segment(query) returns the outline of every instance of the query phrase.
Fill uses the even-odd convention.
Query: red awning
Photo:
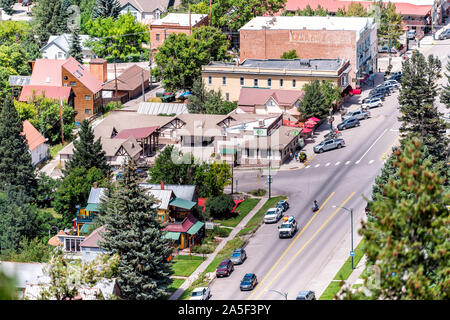
[[[308,128],[303,128],[302,133],[308,133],[312,131],[312,129]]]
[[[306,120],[311,121],[318,122],[321,120],[315,117],[312,117]]]

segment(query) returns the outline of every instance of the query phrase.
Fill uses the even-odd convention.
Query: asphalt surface
[[[318,279],[335,251],[340,250],[344,239],[350,238],[350,213],[341,207],[353,208],[353,223],[355,237],[361,221],[364,217],[365,197],[370,198],[373,183],[375,178],[380,172],[393,146],[398,144],[399,131],[397,91],[386,97],[382,107],[370,109],[371,118],[361,121],[361,126],[343,131],[346,147],[314,155],[304,168],[297,170],[273,172],[272,195],[287,195],[291,207],[285,214],[293,215],[298,220],[299,230],[292,239],[279,239],[277,226],[281,224],[263,224],[246,246],[248,258],[242,265],[235,266],[235,270],[229,277],[216,279],[211,283],[212,300],[270,300],[285,299],[281,294],[270,290],[287,293],[288,299],[294,299],[300,290],[311,290],[322,293],[331,279]],[[244,172],[235,170],[235,176],[239,181],[239,191],[249,191],[258,188],[258,179],[255,171]],[[441,41],[426,51],[425,55],[434,54],[442,60],[444,72],[449,50],[450,40]],[[245,273],[256,273],[259,283],[253,291],[240,292],[239,285]],[[315,215],[311,209],[313,199],[317,199],[321,208]],[[267,188],[264,177],[261,181],[261,188]]]

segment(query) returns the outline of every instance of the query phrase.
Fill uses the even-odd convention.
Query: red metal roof
[[[238,106],[245,106],[264,105],[268,100],[271,96],[279,105],[286,106],[290,106],[294,105],[297,100],[302,98],[305,93],[301,90],[281,90],[271,89],[249,88],[241,88],[238,104]]]
[[[68,71],[72,73],[76,78],[94,94],[101,90],[102,90],[102,84],[89,70],[88,66],[83,66],[76,60],[72,57],[69,57],[62,66]]]
[[[80,247],[90,247],[97,248],[99,247],[98,243],[99,241],[103,241],[102,235],[105,230],[105,227],[103,226],[96,229],[80,243]]]
[[[65,62],[67,60],[43,59],[36,59],[32,72],[30,79],[30,85],[34,85],[43,86],[41,85],[50,86],[62,86],[62,76],[61,67]]]
[[[67,101],[70,95],[71,87],[50,86],[42,85],[25,85],[22,89],[19,99],[19,101],[26,102],[33,96],[33,90],[36,96],[46,95],[44,97],[55,99],[61,99]]]
[[[23,123],[23,130],[21,134],[24,134],[27,140],[28,144],[30,150],[33,150],[42,144],[46,142],[46,140],[38,130],[27,120],[26,119]]]
[[[136,139],[139,139],[146,138],[152,134],[152,133],[160,127],[157,126],[150,126],[152,127],[137,128],[129,129],[125,129],[119,132],[114,138],[115,139],[127,139],[132,136]]]
[[[366,9],[372,6],[372,1],[353,1],[331,0],[287,0],[285,9],[288,11],[304,10],[308,4],[313,10],[317,9],[318,5],[327,10],[331,12],[336,12],[340,8],[344,8],[347,10],[348,6],[353,2],[358,2],[362,4]],[[431,11],[431,5],[416,5],[405,2],[395,2],[396,11],[404,15],[411,15],[424,16]]]
[[[171,232],[180,232],[184,233],[188,231],[198,220],[191,214],[187,214],[189,215],[180,223],[169,223],[163,230]]]

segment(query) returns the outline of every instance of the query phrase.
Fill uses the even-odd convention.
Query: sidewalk
[[[263,197],[259,202],[233,230],[228,237],[223,239],[216,248],[214,252],[210,254],[206,260],[186,279],[183,283],[172,295],[168,300],[176,300],[182,295],[185,290],[189,288],[192,283],[204,272],[209,265],[215,258],[218,253],[223,249],[227,242],[231,240],[244,228],[247,223],[266,202],[268,199],[268,197]]]

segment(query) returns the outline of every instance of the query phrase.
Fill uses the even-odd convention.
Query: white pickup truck
[[[293,236],[297,231],[297,223],[294,217],[292,216],[285,216],[281,225],[278,227],[279,231],[279,238],[293,237]]]

